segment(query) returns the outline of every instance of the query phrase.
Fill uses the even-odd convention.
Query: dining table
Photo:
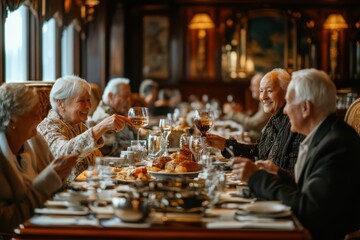
[[[300,240],[311,239],[309,232],[300,224],[294,216],[291,217],[296,229],[290,230],[256,229],[247,228],[235,229],[209,229],[202,223],[181,223],[173,222],[159,225],[155,224],[150,226],[138,227],[129,226],[117,227],[83,226],[38,226],[30,224],[28,221],[18,227],[15,231],[16,235],[14,239],[97,239],[265,239],[271,239],[275,240],[284,239],[293,239]]]
[[[292,239],[300,240],[311,239],[310,233],[298,220],[289,207],[278,201],[267,201],[263,199],[258,199],[250,193],[248,187],[235,178],[226,162],[222,162],[215,158],[211,166],[203,167],[202,171],[191,173],[180,173],[152,172],[152,167],[145,166],[135,167],[109,167],[109,164],[101,165],[98,170],[89,174],[88,170],[81,175],[63,191],[56,193],[52,198],[45,202],[43,208],[34,209],[35,215],[17,227],[14,231],[14,239],[186,239]],[[140,181],[122,177],[130,177],[129,173],[139,173]],[[130,211],[122,207],[125,203],[131,203]],[[142,218],[135,218],[138,213],[144,213]],[[116,158],[102,158],[106,160],[116,161]]]
[[[221,194],[222,203],[212,207],[206,208],[199,212],[190,212],[186,210],[173,212],[169,211],[158,212],[153,210],[144,221],[138,222],[127,222],[120,220],[112,210],[113,206],[104,207],[105,211],[98,211],[103,214],[96,215],[95,207],[90,211],[86,213],[73,211],[71,215],[62,215],[63,208],[57,209],[61,213],[56,215],[48,214],[53,208],[46,207],[42,209],[36,209],[36,213],[33,217],[17,227],[15,230],[15,235],[14,239],[129,239],[274,239],[295,239],[300,240],[311,239],[311,236],[307,229],[303,227],[294,214],[290,211],[282,217],[278,218],[256,218],[250,217],[242,210],[242,206],[252,206],[253,202],[249,201],[242,202],[243,198],[234,196],[235,190],[233,189]],[[48,200],[48,203],[58,203],[59,201]],[[61,193],[57,196],[65,196],[66,192]],[[268,203],[266,201],[259,203]],[[110,208],[111,212],[107,212]]]

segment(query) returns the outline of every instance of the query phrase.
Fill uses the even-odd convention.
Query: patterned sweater
[[[80,156],[75,166],[67,180],[68,183],[72,181],[82,172],[88,168],[89,164],[93,164],[96,156],[102,156],[101,152],[97,149],[103,146],[103,140],[101,137],[96,143],[93,137],[91,127],[89,130],[84,123],[80,123],[73,127],[64,120],[58,113],[51,109],[49,112],[47,117],[38,125],[37,129],[44,137],[48,143],[52,154],[56,157],[74,154],[79,154]]]
[[[261,137],[256,144],[248,145],[240,143],[232,139],[228,139],[226,142],[224,151],[221,153],[226,157],[231,157],[229,150],[233,151],[235,156],[242,156],[255,159],[264,160],[271,160],[279,167],[284,170],[286,170],[293,174],[295,165],[297,158],[300,142],[304,140],[304,136],[290,131],[291,125],[288,117],[283,112],[284,105],[275,115],[270,118],[264,129]]]

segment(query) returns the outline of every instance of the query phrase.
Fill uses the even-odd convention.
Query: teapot
[[[148,215],[150,211],[150,206],[147,200],[147,199],[136,197],[135,198],[133,194],[130,194],[126,196],[116,197],[112,199],[112,203],[114,210],[114,214],[118,217],[124,222],[133,222],[131,223],[144,221]]]

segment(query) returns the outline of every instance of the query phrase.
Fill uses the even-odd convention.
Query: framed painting
[[[277,67],[286,67],[286,55],[288,54],[287,50],[287,29],[286,18],[277,11],[259,11],[249,14],[248,23],[247,53],[247,57],[253,60],[255,71],[266,72]]]
[[[169,77],[169,20],[168,16],[154,15],[143,16],[143,77],[146,78],[164,79]]]
[[[256,72],[267,72],[275,68],[283,68],[290,72],[298,69],[311,67],[315,65],[315,49],[312,42],[309,29],[304,27],[304,23],[307,19],[297,19],[301,14],[297,12],[283,11],[275,9],[260,9],[247,12],[234,12],[230,10],[222,11],[221,20],[220,31],[222,35],[222,46],[221,73],[224,81],[230,81],[250,78]]]

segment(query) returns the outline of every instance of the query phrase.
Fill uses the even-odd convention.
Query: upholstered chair
[[[346,112],[344,120],[347,124],[353,127],[357,132],[360,136],[360,98],[359,98],[353,102],[350,106]]]

